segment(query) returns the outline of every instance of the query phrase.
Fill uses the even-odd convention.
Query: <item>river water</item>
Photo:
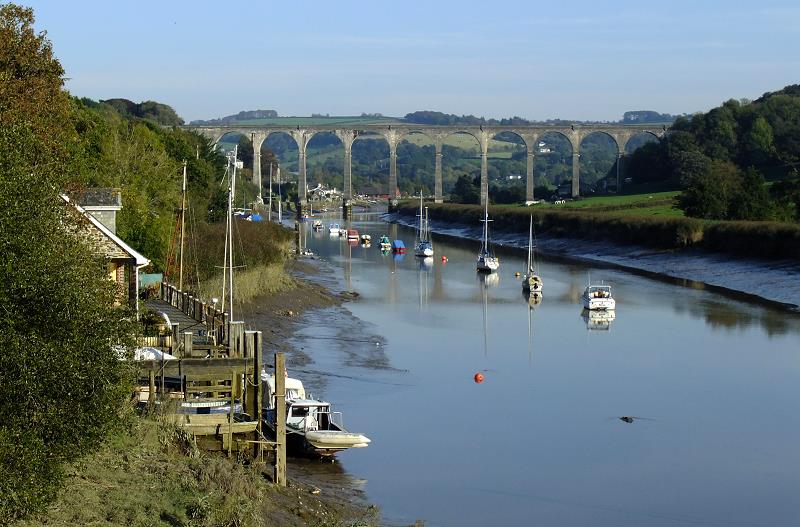
[[[315,361],[308,368],[326,378],[319,394],[343,412],[347,428],[369,435],[372,445],[339,455],[341,468],[361,482],[369,500],[379,505],[388,524],[407,524],[422,518],[430,526],[540,525],[577,526],[784,526],[800,520],[800,315],[611,268],[592,268],[586,264],[539,259],[544,285],[544,300],[533,308],[523,296],[516,272],[524,271],[524,251],[501,251],[501,270],[490,280],[475,274],[476,241],[433,236],[436,256],[425,264],[411,254],[401,258],[381,254],[377,241],[382,233],[404,240],[412,253],[414,229],[382,222],[378,216],[356,216],[352,226],[373,237],[372,248],[353,247],[326,232],[314,233],[306,223],[302,235],[308,247],[323,259],[318,279],[358,293],[360,298],[345,305],[355,318],[345,324],[335,308],[312,312],[294,341]],[[578,299],[589,278],[611,284],[617,305],[613,321],[585,317]],[[482,383],[474,382],[476,372],[485,375]]]

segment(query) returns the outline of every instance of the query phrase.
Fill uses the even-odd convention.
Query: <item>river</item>
[[[317,280],[359,293],[359,299],[346,304],[347,322],[340,307],[311,311],[293,342],[314,360],[304,371],[326,381],[310,383],[343,414],[348,428],[369,435],[371,446],[339,455],[340,467],[362,483],[367,498],[379,506],[388,524],[408,524],[422,518],[428,526],[546,525],[571,526],[783,526],[800,519],[800,447],[800,315],[715,292],[579,262],[539,258],[544,285],[544,300],[533,308],[523,296],[516,272],[524,271],[524,251],[501,250],[501,270],[490,280],[475,274],[476,241],[433,236],[436,256],[426,265],[410,254],[401,259],[381,254],[377,241],[382,233],[404,240],[412,253],[414,229],[380,221],[378,216],[355,216],[353,227],[372,236],[372,248],[353,247],[326,232],[314,233],[306,223],[302,235],[308,247],[323,260]],[[589,279],[611,284],[618,305],[612,321],[583,316],[579,297]],[[476,384],[474,374],[483,373],[484,381]]]

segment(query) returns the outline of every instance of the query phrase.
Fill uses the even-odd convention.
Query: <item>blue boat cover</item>
[[[401,240],[394,240],[392,243],[392,248],[395,249],[405,249],[405,246],[403,241]]]

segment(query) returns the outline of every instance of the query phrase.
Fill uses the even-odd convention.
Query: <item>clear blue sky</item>
[[[122,97],[135,101],[154,100],[171,105],[186,120],[218,117],[249,109],[276,109],[280,115],[308,115],[313,112],[346,115],[374,112],[397,116],[424,109],[492,117],[517,115],[537,120],[546,118],[617,120],[625,110],[650,109],[671,114],[706,110],[730,98],[752,98],[800,81],[800,3],[796,0],[691,0],[646,1],[638,0],[575,0],[570,2],[437,0],[415,1],[317,0],[241,2],[172,1],[41,1],[22,2],[35,8],[38,29],[46,29],[69,78],[67,87],[73,94],[98,99]]]

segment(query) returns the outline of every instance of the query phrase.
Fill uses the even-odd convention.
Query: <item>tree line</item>
[[[154,271],[165,268],[179,203],[183,160],[188,164],[189,191],[197,222],[207,221],[225,198],[219,182],[226,160],[200,136],[180,129],[163,127],[182,122],[170,107],[153,102],[135,103],[116,98],[103,102],[75,98],[64,89],[64,72],[45,33],[35,31],[32,9],[4,3],[0,7],[0,243],[5,260],[0,269],[0,332],[3,336],[3,351],[0,355],[0,489],[0,525],[45,508],[53,500],[63,480],[66,465],[98,447],[107,435],[125,424],[125,407],[131,393],[133,374],[128,362],[118,360],[131,352],[137,330],[134,313],[119,303],[116,283],[107,279],[107,264],[81,232],[87,223],[59,197],[63,192],[77,198],[87,186],[121,187],[123,206],[117,217],[117,233],[134,248],[152,259]]]
[[[678,118],[662,141],[645,145],[630,156],[628,172],[635,182],[644,184],[663,183],[683,189],[678,205],[689,216],[710,219],[799,221],[800,214],[800,84],[767,94],[754,101],[730,100],[707,112]]]

